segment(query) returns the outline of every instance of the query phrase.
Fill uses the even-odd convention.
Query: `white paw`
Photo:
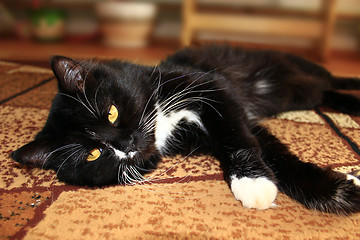
[[[274,183],[265,177],[253,178],[244,177],[240,178],[240,179],[233,175],[231,178],[231,189],[236,199],[242,202],[242,205],[247,208],[254,208],[262,210],[277,206],[273,203],[276,197],[278,189]]]
[[[348,174],[347,175],[347,180],[353,180],[353,182],[355,185],[360,187],[360,180],[356,177],[352,175]]]

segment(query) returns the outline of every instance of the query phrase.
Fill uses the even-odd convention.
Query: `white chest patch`
[[[176,111],[173,111],[167,114],[164,113],[157,103],[156,107],[157,113],[155,128],[155,145],[159,152],[163,154],[166,149],[166,143],[169,138],[173,135],[173,132],[181,120],[184,120],[190,123],[193,123],[197,125],[202,129],[205,130],[203,125],[198,114],[193,111],[184,109]]]

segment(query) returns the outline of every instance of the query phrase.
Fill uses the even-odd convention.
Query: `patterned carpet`
[[[178,156],[164,159],[157,170],[148,176],[152,182],[136,186],[113,186],[95,189],[65,185],[57,180],[54,172],[21,166],[10,159],[9,153],[31,140],[42,127],[46,119],[52,98],[56,92],[56,83],[50,70],[4,62],[0,62],[0,165],[0,239],[360,239],[360,213],[348,217],[332,215],[309,210],[280,193],[276,201],[277,208],[264,211],[244,209],[240,202],[236,201],[225,183],[217,161],[209,156],[190,157]],[[268,120],[264,124],[305,161],[315,162],[322,166],[333,166],[337,171],[348,172],[360,168],[359,146],[360,142],[360,118],[341,114],[322,109],[320,114],[313,111],[304,111],[287,113]]]

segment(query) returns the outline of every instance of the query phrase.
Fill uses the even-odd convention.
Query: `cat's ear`
[[[48,140],[41,138],[42,139],[37,139],[25,145],[13,152],[11,154],[12,159],[20,163],[33,166],[38,167],[46,168],[47,163],[46,162],[51,152]]]
[[[72,59],[62,56],[53,56],[50,60],[50,65],[61,86],[70,92],[75,92],[82,91],[84,87],[84,78],[87,73],[86,67],[80,63]]]

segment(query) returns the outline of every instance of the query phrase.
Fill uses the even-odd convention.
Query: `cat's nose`
[[[137,150],[137,141],[135,136],[130,136],[130,138],[128,142],[128,145],[125,150],[126,153],[132,152]]]

